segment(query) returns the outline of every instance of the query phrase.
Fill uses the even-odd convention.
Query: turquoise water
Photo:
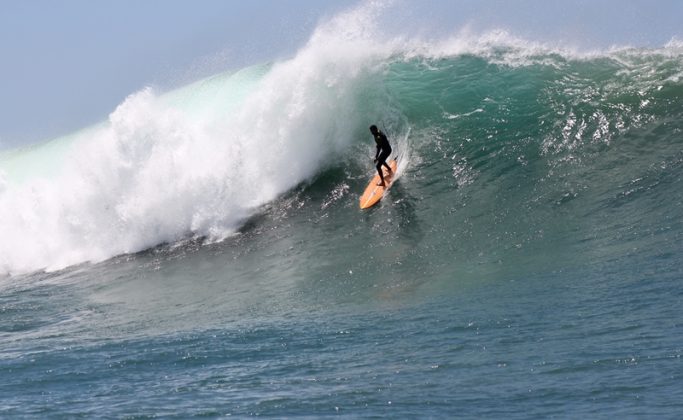
[[[320,35],[291,60],[220,75],[164,95],[148,90],[131,95],[103,124],[53,144],[2,155],[0,266],[0,416],[5,417],[111,417],[115,418],[253,416],[292,417],[494,418],[575,417],[679,418],[683,412],[681,299],[683,210],[683,53],[676,43],[654,50],[625,49],[584,56],[501,41],[466,50],[379,48],[343,60],[326,55],[329,39]],[[367,127],[374,122],[385,128],[400,157],[399,177],[385,199],[369,211],[358,210],[358,198],[372,174],[373,145]],[[52,155],[55,170],[46,174],[20,162],[43,162]]]

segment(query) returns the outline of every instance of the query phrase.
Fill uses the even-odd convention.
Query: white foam
[[[358,127],[366,127],[366,115],[359,115],[357,81],[386,56],[382,47],[372,42],[372,15],[384,5],[377,3],[354,9],[320,26],[305,47],[293,58],[252,72],[254,76],[245,78],[242,73],[194,84],[182,90],[163,95],[145,89],[128,97],[109,117],[108,122],[75,138],[58,174],[49,178],[35,178],[12,184],[0,183],[0,272],[18,273],[40,269],[54,270],[85,261],[100,261],[119,254],[139,251],[164,242],[171,243],[192,236],[205,236],[217,241],[233,233],[248,216],[265,204],[313,175],[338,152],[348,147]]]

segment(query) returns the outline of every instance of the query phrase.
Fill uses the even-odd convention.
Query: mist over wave
[[[517,184],[516,171],[540,168],[532,192],[516,190],[482,195],[475,205],[485,209],[503,202],[529,209],[524,200],[546,200],[553,203],[568,202],[587,191],[599,195],[610,190],[571,178],[578,172],[587,179],[600,178],[590,160],[615,165],[646,148],[649,158],[640,163],[630,158],[630,168],[650,168],[652,180],[626,173],[620,181],[633,183],[634,191],[643,183],[661,181],[655,166],[664,162],[678,169],[682,109],[683,46],[676,40],[657,50],[619,49],[602,52],[579,53],[520,39],[500,30],[480,35],[461,32],[447,39],[426,41],[418,38],[388,38],[378,31],[374,21],[385,5],[370,3],[322,23],[308,42],[292,59],[218,75],[162,95],[149,88],[131,95],[100,125],[40,147],[2,157],[0,168],[0,273],[18,273],[42,269],[54,270],[85,261],[96,261],[190,238],[205,237],[214,242],[228,237],[264,205],[335,164],[356,164],[372,152],[366,126],[380,120],[397,139],[411,135],[401,146],[414,170],[438,162],[448,162],[448,183],[460,191],[477,181],[489,181],[483,188],[501,190]],[[542,235],[543,228],[520,225],[508,213],[509,223],[499,229],[509,234],[511,225]],[[550,205],[534,210],[536,216],[553,209]],[[471,238],[491,232],[468,232]],[[448,196],[453,190],[434,191]]]

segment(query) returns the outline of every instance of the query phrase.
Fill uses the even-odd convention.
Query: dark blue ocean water
[[[59,284],[70,275],[57,275],[32,286],[3,292],[2,412],[5,417],[89,416],[121,417],[258,415],[281,417],[303,416],[398,417],[606,417],[610,416],[676,418],[683,408],[681,402],[680,267],[665,263],[666,255],[594,264],[554,272],[521,276],[484,276],[464,282],[459,277],[417,281],[391,281],[388,275],[347,282],[329,279],[303,279],[275,289],[244,290],[240,281],[214,270],[165,284],[170,272],[154,276],[141,271],[140,263],[152,256],[142,256],[113,268],[109,263],[79,275],[89,278],[98,271],[129,273],[118,279],[79,280],[70,284]],[[195,254],[161,264],[172,272],[204,259]],[[215,269],[230,265],[220,255],[209,258]],[[242,290],[243,300],[224,297]]]
[[[256,67],[206,80],[160,99],[148,90],[128,99],[102,127],[26,151],[3,155],[0,189],[1,240],[0,319],[0,418],[119,418],[253,416],[287,417],[496,418],[680,418],[683,414],[683,320],[681,316],[683,265],[683,53],[676,43],[658,50],[624,50],[579,57],[556,51],[500,44],[464,54],[390,54],[353,73],[344,61],[318,64],[319,77],[297,79],[311,57],[305,51],[290,63]],[[399,179],[377,207],[360,212],[357,199],[372,175],[372,141],[366,126],[378,122],[388,133],[400,159]],[[273,151],[263,166],[251,165],[266,132]],[[259,198],[246,207],[241,181],[246,175],[260,186],[247,191]],[[248,131],[221,131],[220,119],[241,112],[232,122]],[[291,76],[302,85],[281,84]]]

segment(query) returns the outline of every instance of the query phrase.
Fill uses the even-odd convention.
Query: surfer
[[[370,130],[374,137],[377,146],[376,151],[376,155],[374,161],[376,164],[376,168],[380,177],[380,182],[376,185],[381,186],[385,186],[384,176],[382,170],[382,164],[386,167],[391,174],[392,170],[391,167],[386,163],[386,159],[390,156],[392,149],[385,134],[378,129],[376,125],[371,125]]]

